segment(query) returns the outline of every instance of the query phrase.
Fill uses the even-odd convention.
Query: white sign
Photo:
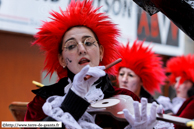
[[[30,34],[34,34],[38,31],[37,27],[38,29],[42,23],[42,21],[49,20],[48,17],[50,16],[49,13],[52,10],[59,11],[59,5],[63,10],[68,4],[68,0],[57,0],[59,1],[50,0],[44,1],[46,0],[1,0],[0,11],[0,29],[10,31],[23,33]]]
[[[129,41],[132,46],[133,41],[138,39],[141,40],[145,40],[145,45],[149,44],[151,41],[153,46],[153,50],[157,53],[167,55],[180,55],[184,53],[184,46],[183,42],[184,36],[183,32],[173,26],[169,19],[165,18],[163,14],[159,13],[151,17],[141,9],[131,0],[94,0],[93,5],[97,7],[103,6],[100,8],[100,12],[106,12],[110,16],[114,23],[118,24],[118,27],[121,31],[122,36],[121,36],[120,40],[124,45]],[[38,30],[38,29],[42,23],[42,21],[49,20],[51,10],[58,11],[60,6],[63,11],[66,8],[70,1],[71,0],[10,0],[0,0],[0,29],[3,30],[16,32],[34,35]]]

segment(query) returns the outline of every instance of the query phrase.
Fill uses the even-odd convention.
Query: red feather
[[[98,39],[98,41],[104,48],[104,56],[102,61],[99,65],[106,65],[116,60],[118,56],[117,50],[116,48],[118,43],[117,39],[120,34],[120,33],[115,24],[113,24],[108,16],[103,13],[98,13],[99,8],[95,8],[91,5],[93,1],[89,0],[85,0],[81,2],[79,0],[76,2],[73,0],[69,5],[66,10],[66,11],[61,10],[60,8],[60,13],[53,11],[50,13],[52,16],[51,21],[45,21],[35,36],[36,40],[33,44],[35,44],[39,45],[41,50],[45,52],[46,59],[45,60],[45,65],[43,70],[48,70],[47,75],[50,74],[50,77],[56,71],[60,79],[67,76],[67,69],[63,69],[63,67],[59,64],[58,57],[59,49],[59,45],[65,32],[70,28],[78,25],[85,26],[89,28],[94,32]],[[109,68],[106,72],[110,74],[113,74],[114,72],[113,68]]]
[[[129,46],[129,42],[126,46],[122,45],[118,49],[121,55],[122,61],[122,62],[117,64],[115,67],[118,76],[119,70],[120,68],[124,67],[129,68],[135,72],[140,78],[142,80],[143,86],[147,91],[153,94],[155,89],[156,90],[160,92],[161,92],[160,85],[163,85],[166,77],[164,71],[164,67],[163,69],[162,64],[161,57],[150,50],[152,49],[148,47],[150,46],[145,47],[143,46],[143,42],[139,42],[135,41],[131,47]]]
[[[171,83],[175,83],[177,77],[181,77],[179,84],[182,84],[184,81],[189,80],[193,82],[194,82],[194,55],[188,54],[190,55],[184,56],[184,55],[171,58],[167,63],[167,66],[166,71],[170,73],[171,73],[169,77],[170,84]]]

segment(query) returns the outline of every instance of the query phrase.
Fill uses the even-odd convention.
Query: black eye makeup
[[[134,77],[134,75],[130,73],[128,73],[128,76],[133,77]]]
[[[123,73],[119,73],[120,76],[123,76],[125,74]]]

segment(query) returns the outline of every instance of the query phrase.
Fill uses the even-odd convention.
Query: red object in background
[[[133,1],[147,12],[151,15],[152,15],[158,12],[159,11],[163,13],[165,15],[180,29],[186,34],[193,40],[194,40],[194,8],[192,8],[192,4],[190,1],[190,0],[153,0],[133,0]],[[188,3],[189,1],[190,3],[190,4]]]

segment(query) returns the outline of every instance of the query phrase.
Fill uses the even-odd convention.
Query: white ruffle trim
[[[81,118],[80,118],[78,122],[72,117],[72,115],[67,112],[62,112],[64,111],[60,108],[61,104],[65,98],[66,95],[62,96],[52,96],[47,99],[42,108],[44,113],[49,116],[55,119],[55,120],[63,122],[63,123],[67,129],[102,129],[102,128],[95,124],[95,116],[90,115],[88,112],[85,112]],[[94,84],[90,89],[89,91],[85,96],[85,98],[88,102],[93,103],[104,98],[104,95],[101,89],[96,87]],[[69,84],[66,86],[64,90],[65,94],[68,93],[69,90],[72,86],[72,84],[69,78],[68,80]]]
[[[174,129],[174,124],[172,123],[162,121],[158,121],[156,125],[155,124],[154,129]]]

